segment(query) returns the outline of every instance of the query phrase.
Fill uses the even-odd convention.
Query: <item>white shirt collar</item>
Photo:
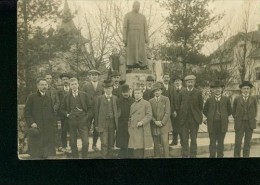
[[[42,93],[44,92],[39,91],[42,96],[46,95],[44,94],[46,93]]]
[[[161,96],[155,97],[157,96],[154,97],[156,101],[159,101]]]
[[[64,86],[64,90],[67,91],[69,91],[70,87],[69,89],[69,86]]]
[[[192,91],[194,88],[189,89],[187,86],[187,89],[188,91]]]
[[[106,93],[104,94],[106,98],[111,98],[112,97],[112,93],[111,95],[107,95]]]

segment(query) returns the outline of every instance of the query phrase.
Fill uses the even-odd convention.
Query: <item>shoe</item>
[[[95,146],[92,146],[92,149],[97,152],[101,150]]]
[[[60,147],[56,150],[59,152],[63,152],[64,153],[63,149],[64,148]]]
[[[170,143],[170,146],[175,146],[179,143],[173,141]]]

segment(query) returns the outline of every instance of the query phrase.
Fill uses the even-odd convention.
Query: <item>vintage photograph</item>
[[[260,157],[260,0],[92,0],[17,0],[17,141],[17,157],[21,160],[112,159],[207,158],[249,158]]]

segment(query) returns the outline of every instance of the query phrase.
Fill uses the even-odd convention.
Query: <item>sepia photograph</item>
[[[167,159],[190,158],[260,158],[260,0],[84,0],[17,0],[17,156],[19,160],[61,160],[100,159]]]

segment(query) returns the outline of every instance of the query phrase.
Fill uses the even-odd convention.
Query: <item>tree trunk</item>
[[[187,64],[186,61],[184,61],[182,62],[183,66],[182,76],[185,77],[186,75]]]

